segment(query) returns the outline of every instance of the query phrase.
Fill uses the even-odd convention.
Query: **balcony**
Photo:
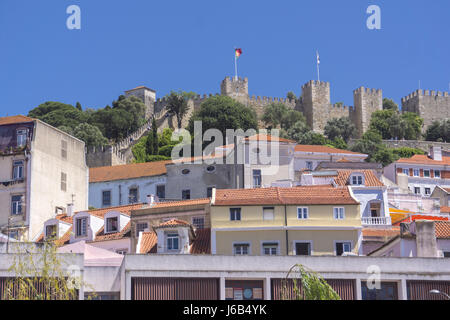
[[[391,225],[391,217],[364,217],[360,220],[362,220],[362,224],[366,226],[384,226]]]

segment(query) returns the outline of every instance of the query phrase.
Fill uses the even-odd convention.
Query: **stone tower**
[[[424,125],[423,129],[424,131],[435,121],[439,121],[443,119],[450,118],[450,100],[449,93],[445,92],[425,90],[416,90],[416,91],[402,99],[402,112],[414,112],[424,119]]]
[[[148,119],[153,113],[154,115],[154,106],[156,99],[156,91],[151,89],[144,86],[140,86],[133,89],[126,91],[125,92],[125,96],[128,97],[132,95],[137,97],[141,99],[147,107],[146,112],[146,119]]]
[[[311,127],[314,132],[323,133],[328,120],[328,115],[331,107],[330,98],[330,83],[312,80],[302,86],[301,105],[300,109],[303,113],[307,121],[307,124]]]
[[[243,78],[245,79],[240,78],[230,77],[226,77],[221,84],[221,95],[228,96],[232,98],[245,105],[248,105],[249,94],[248,93],[248,78]]]
[[[350,113],[350,120],[355,124],[357,131],[357,136],[360,137],[368,130],[372,113],[376,111],[382,110],[382,89],[370,89],[361,87],[353,91],[354,101],[354,109]]]

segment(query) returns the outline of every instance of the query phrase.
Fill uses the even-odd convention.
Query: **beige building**
[[[349,187],[313,186],[306,187],[282,188],[265,188],[238,190],[216,190],[212,197],[211,212],[211,246],[212,254],[233,255],[325,255],[360,254],[362,237],[361,232],[361,220],[359,203],[354,197]]]
[[[32,240],[38,236],[45,221],[65,212],[70,205],[72,210],[86,210],[88,203],[88,169],[85,162],[85,143],[41,121],[23,116],[0,117],[0,201],[3,209],[0,213],[0,231],[17,239],[28,239]]]

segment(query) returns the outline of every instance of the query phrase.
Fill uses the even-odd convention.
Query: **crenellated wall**
[[[382,110],[382,102],[383,98],[381,89],[372,89],[361,87],[353,91],[354,99],[354,110],[352,110],[349,116],[352,121],[355,125],[357,130],[357,136],[360,137],[369,129],[370,121],[373,112],[377,111]]]

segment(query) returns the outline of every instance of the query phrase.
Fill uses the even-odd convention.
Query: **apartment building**
[[[31,240],[38,236],[44,222],[48,219],[65,212],[70,205],[76,210],[86,210],[88,205],[87,197],[88,191],[88,170],[85,160],[85,143],[39,120],[19,115],[0,118],[0,201],[3,209],[0,213],[0,231],[12,238],[24,240]]]

